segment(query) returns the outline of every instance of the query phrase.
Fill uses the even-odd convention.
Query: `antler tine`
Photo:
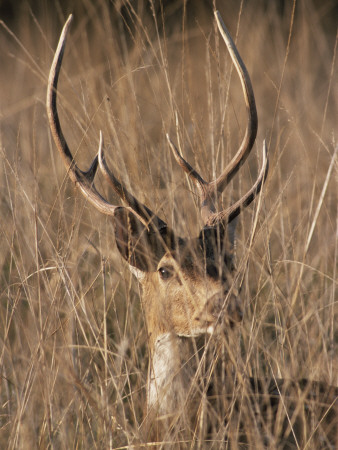
[[[215,15],[218,27],[219,30],[227,47],[240,79],[245,99],[248,116],[247,127],[243,140],[239,149],[236,154],[222,173],[217,180],[211,183],[212,189],[216,189],[219,194],[223,192],[224,189],[245,162],[252,148],[256,138],[258,123],[257,113],[253,89],[249,75],[245,65],[223,21],[219,11],[215,11]]]
[[[166,136],[170,147],[177,162],[180,166],[188,175],[196,186],[200,200],[201,208],[200,206],[202,221],[206,223],[210,215],[216,212],[215,205],[215,191],[210,189],[210,183],[204,180],[201,176],[182,156],[175,145],[167,134]]]
[[[93,182],[98,165],[98,157],[96,156],[87,172],[81,171],[76,164],[62,131],[57,110],[57,85],[64,52],[67,36],[73,17],[74,16],[70,15],[63,28],[50,70],[47,91],[47,112],[52,134],[56,145],[61,155],[70,177],[73,182],[79,186],[82,192],[95,207],[102,212],[109,215],[114,215],[116,206],[110,204],[99,194]]]
[[[191,178],[199,192],[201,196],[203,195],[205,191],[205,187],[208,183],[199,175],[195,169],[193,169],[191,165],[182,157],[177,148],[170,138],[169,134],[165,134],[167,139],[174,156],[177,162],[181,167]]]
[[[227,221],[228,224],[232,221],[240,214],[241,210],[251,204],[251,203],[259,193],[265,181],[268,174],[269,164],[267,154],[267,149],[266,142],[264,139],[263,146],[263,157],[262,166],[260,172],[256,181],[249,191],[244,195],[234,204],[225,210],[210,215],[206,223],[206,226],[214,226],[218,223]]]
[[[79,169],[75,161],[64,136],[61,127],[57,109],[57,90],[58,80],[68,33],[73,17],[74,16],[70,15],[63,28],[50,70],[47,89],[47,112],[52,133],[55,143],[61,155],[70,177],[73,182],[78,185],[82,192],[95,207],[100,211],[108,215],[114,215],[116,210],[119,206],[111,205],[97,190],[94,183],[94,179],[99,163],[103,174],[117,193],[130,207],[139,217],[142,222],[147,225],[152,220],[155,225],[165,226],[166,224],[151,211],[150,209],[143,205],[122,186],[110,171],[106,163],[103,151],[103,138],[100,131],[100,141],[98,154],[94,159],[88,171],[85,172]]]

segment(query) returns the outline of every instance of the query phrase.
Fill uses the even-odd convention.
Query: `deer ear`
[[[144,272],[156,271],[158,263],[166,252],[173,249],[175,245],[175,236],[171,229],[164,224],[160,227],[156,227],[150,222],[147,226],[132,212],[128,209],[121,207],[116,209],[114,216],[115,235],[116,243],[120,253],[123,257],[132,267]]]

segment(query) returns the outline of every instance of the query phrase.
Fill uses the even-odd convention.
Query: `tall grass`
[[[0,106],[1,192],[0,246],[0,448],[103,448],[136,445],[142,440],[139,429],[145,413],[148,352],[146,326],[140,301],[139,287],[115,248],[112,221],[93,210],[69,180],[50,136],[45,107],[46,82],[57,39],[69,10],[43,2],[40,15],[25,12],[0,28]],[[251,75],[258,109],[259,130],[254,153],[224,197],[225,204],[245,193],[256,175],[263,139],[268,140],[270,172],[257,215],[257,203],[242,215],[238,228],[237,263],[245,275],[242,293],[246,305],[245,318],[238,331],[241,349],[232,368],[250,375],[297,379],[305,377],[337,385],[337,146],[336,137],[338,101],[335,23],[330,22],[336,4],[328,0],[315,7],[311,1],[298,1],[294,12],[288,1],[282,14],[272,2],[221,2],[217,4]],[[88,167],[97,150],[99,129],[103,130],[110,167],[130,190],[184,236],[196,234],[201,226],[194,189],[173,162],[164,136],[167,131],[181,146],[183,154],[207,177],[215,177],[235,153],[245,130],[245,108],[239,82],[216,29],[211,7],[199,1],[182,7],[180,2],[170,3],[163,11],[151,2],[124,2],[122,17],[118,2],[86,1],[73,4],[76,12],[68,41],[59,86],[59,109],[64,133],[81,168]],[[120,202],[99,179],[98,188],[114,203]]]

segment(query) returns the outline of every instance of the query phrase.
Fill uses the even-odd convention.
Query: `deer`
[[[240,213],[258,197],[266,180],[269,168],[267,147],[264,140],[261,166],[256,180],[248,191],[238,200],[225,209],[219,210],[220,198],[225,189],[246,161],[255,143],[258,125],[258,120],[254,93],[247,69],[218,11],[214,12],[216,23],[239,77],[246,106],[247,120],[245,133],[238,150],[227,166],[215,180],[207,181],[185,160],[167,133],[166,138],[174,159],[192,181],[199,197],[201,218],[204,225],[196,238],[181,238],[157,215],[133,196],[111,171],[105,157],[103,136],[101,130],[98,152],[87,171],[82,171],[75,162],[62,130],[57,108],[58,81],[67,38],[73,17],[70,15],[63,28],[50,70],[47,91],[47,113],[51,132],[70,179],[80,190],[86,199],[99,211],[113,218],[116,247],[141,286],[141,301],[145,316],[149,346],[149,365],[147,389],[147,409],[149,417],[166,417],[167,428],[178,424],[177,416],[183,411],[193,417],[200,411],[201,399],[211,392],[210,385],[194,384],[210,344],[210,338],[231,330],[242,321],[244,308],[241,298],[234,258],[236,222]],[[269,385],[248,377],[247,391],[250,395],[263,394],[264,409],[277,414],[275,406],[285,386],[285,380],[275,380]],[[126,205],[115,205],[108,202],[96,188],[94,180],[98,167],[108,184]],[[293,386],[294,390],[299,388],[309,396],[323,396],[322,386],[301,380]],[[331,414],[337,394],[335,389],[325,406],[325,415]],[[227,386],[231,391],[235,391],[235,381],[229,384],[216,382],[212,395]],[[288,383],[286,389],[293,385]],[[184,426],[192,426],[184,422]]]

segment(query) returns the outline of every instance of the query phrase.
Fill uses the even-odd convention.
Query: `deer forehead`
[[[174,250],[168,251],[159,261],[157,269],[159,269],[164,266],[172,266],[176,273],[186,274],[190,277],[195,275],[199,277],[204,274],[208,276],[213,276],[217,278],[216,272],[209,274],[207,269],[211,266],[213,266],[221,271],[227,264],[230,268],[230,253],[218,250],[216,242],[203,241],[199,238],[186,240],[182,243]]]

